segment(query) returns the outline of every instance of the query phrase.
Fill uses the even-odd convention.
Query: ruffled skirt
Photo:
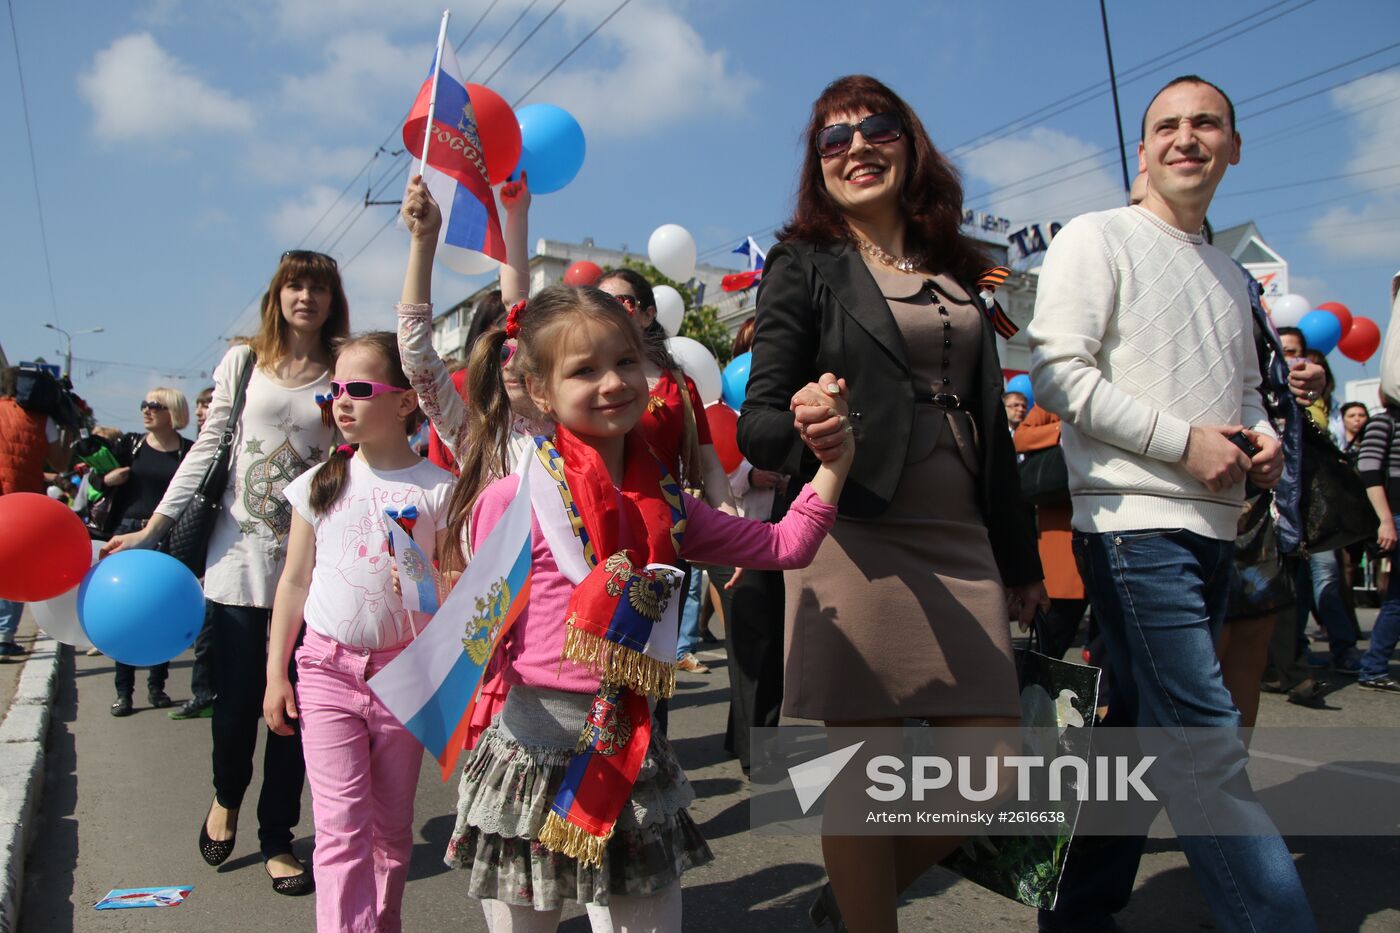
[[[563,779],[592,696],[513,686],[502,711],[471,752],[460,782],[457,819],[444,859],[449,866],[469,871],[468,894],[541,910],[554,910],[570,899],[581,904],[607,905],[610,895],[647,896],[673,883],[687,870],[708,863],[714,856],[686,810],[695,795],[666,738],[653,726],[650,745],[632,794],[622,810],[600,866],[580,866],[575,859],[549,850],[535,841]]]

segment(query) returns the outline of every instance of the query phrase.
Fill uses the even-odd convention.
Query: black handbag
[[[1234,562],[1227,619],[1274,615],[1295,605],[1294,563],[1279,553],[1271,493],[1264,493],[1251,500],[1242,512],[1235,541]]]
[[[1043,619],[1038,616],[1027,647],[1014,650],[1021,699],[1024,754],[1039,754],[1047,759],[1059,755],[1088,758],[1102,673],[1100,668],[1052,658],[1039,652],[1038,632]],[[942,866],[981,886],[1030,907],[1052,909],[1056,903],[1060,881],[1072,844],[1081,802],[1074,797],[1058,805],[1066,816],[1059,824],[1045,824],[1024,835],[978,837],[975,844],[965,844],[945,860]],[[1033,740],[1039,747],[1028,747]]]
[[[1308,553],[1323,553],[1376,539],[1380,521],[1367,495],[1365,485],[1347,457],[1309,416],[1302,419],[1302,475],[1303,545]]]
[[[199,578],[205,574],[209,538],[219,515],[223,512],[222,497],[227,486],[233,440],[244,405],[247,386],[256,363],[256,354],[250,353],[238,381],[229,415],[217,449],[191,499],[163,541],[161,549],[182,562]]]
[[[1058,444],[1052,447],[1027,453],[1019,466],[1022,498],[1031,504],[1041,506],[1068,505],[1070,501],[1067,467],[1062,448]]]

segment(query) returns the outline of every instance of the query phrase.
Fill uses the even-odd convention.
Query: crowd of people
[[[1067,223],[1045,257],[1030,334],[1032,395],[1005,392],[981,246],[961,231],[963,188],[915,112],[877,79],[850,75],[829,85],[811,107],[794,211],[767,258],[754,314],[733,347],[753,354],[734,471],[723,469],[695,386],[668,351],[649,281],[631,269],[608,270],[593,287],[554,286],[527,295],[528,180],[503,188],[508,254],[497,297],[477,311],[465,366],[454,369],[432,347],[431,269],[443,214],[420,178],[410,182],[401,211],[411,242],[395,332],[356,333],[335,259],[300,249],[282,254],[262,300],[258,334],[228,350],[196,405],[197,439],[184,438],[190,405],[177,390],[154,388],[141,404],[143,432],[107,436],[71,492],[106,552],[161,546],[228,436],[231,478],[209,544],[192,698],[171,715],[211,718],[213,799],[199,826],[199,854],[212,867],[232,856],[260,733],[265,737],[257,841],[275,892],[317,895],[318,930],[400,930],[422,748],[367,684],[411,643],[431,617],[404,608],[388,545],[385,504],[417,516],[405,527],[449,591],[521,494],[532,506],[528,600],[487,671],[467,740],[454,827],[445,854],[495,933],[556,929],[565,902],[583,904],[595,931],[681,929],[681,875],[715,857],[686,809],[695,796],[665,731],[675,670],[703,676],[704,612],[722,618],[732,686],[726,748],[749,770],[752,730],[791,717],[847,726],[1016,726],[1022,719],[1012,635],[1031,631],[1043,653],[1060,658],[1082,641],[1107,678],[1100,709],[1105,725],[1235,727],[1255,722],[1262,688],[1308,707],[1320,703],[1319,662],[1373,690],[1400,693],[1388,667],[1400,630],[1400,581],[1394,573],[1364,656],[1350,580],[1395,547],[1400,458],[1394,397],[1373,417],[1361,403],[1337,404],[1331,373],[1295,328],[1274,328],[1250,275],[1209,244],[1207,208],[1241,147],[1230,97],[1199,76],[1173,80],[1147,102],[1133,203]],[[1315,930],[1313,915],[1284,841],[1278,834],[1180,838],[1213,919],[1224,930]],[[898,895],[966,841],[955,836],[831,836],[821,839],[828,880],[810,908],[814,922],[852,931],[895,931]],[[1108,930],[1132,893],[1144,838],[1075,838],[1053,908],[1040,911],[1040,930]],[[1314,551],[1305,509],[1310,431],[1351,462],[1380,526],[1374,540]],[[652,587],[682,608],[674,652],[658,661],[591,632],[602,578]],[[0,492],[37,491],[69,476],[69,445],[4,387],[0,403]],[[310,783],[316,846],[312,868],[291,851],[305,781]],[[1241,741],[1215,766],[1241,807],[1252,801]],[[580,804],[578,771],[626,749],[597,792]],[[135,671],[118,663],[113,716],[132,713]],[[146,675],[150,706],[170,707],[164,664]],[[1303,629],[1314,613],[1326,631],[1328,657],[1309,652]],[[0,605],[0,653],[11,653],[18,606]],[[1189,780],[1169,785],[1168,814],[1193,806]],[[523,466],[547,468],[546,493],[522,487]],[[427,421],[428,460],[408,440]],[[1166,765],[1189,779],[1196,765],[1183,755]]]

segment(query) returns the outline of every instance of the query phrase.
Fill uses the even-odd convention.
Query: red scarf
[[[554,444],[563,458],[565,477],[594,550],[601,560],[624,548],[623,541],[641,559],[641,563],[676,563],[684,526],[683,512],[678,522],[674,511],[679,505],[678,490],[666,489],[674,484],[650,448],[641,429],[634,429],[625,438],[624,469],[621,496],[598,452],[561,425],[557,429]]]
[[[647,698],[639,689],[667,696],[675,683],[673,665],[660,665],[642,653],[649,627],[635,611],[627,594],[632,587],[660,596],[654,575],[640,568],[649,563],[675,563],[686,521],[680,489],[649,448],[640,429],[634,429],[626,438],[621,496],[598,452],[560,425],[555,439],[568,489],[588,537],[595,565],[570,600],[565,656],[600,670],[601,681],[575,754],[537,839],[542,845],[587,864],[599,865],[619,815],[629,798],[649,746],[651,718]],[[620,624],[624,615],[633,625]]]

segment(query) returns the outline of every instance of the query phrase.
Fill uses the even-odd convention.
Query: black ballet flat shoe
[[[207,813],[205,819],[201,824],[199,835],[199,847],[200,853],[205,862],[212,867],[217,867],[229,858],[233,851],[236,841],[236,826],[233,838],[226,840],[215,840],[210,837],[207,830],[208,815]]]
[[[264,868],[272,882],[274,892],[281,895],[295,897],[304,896],[314,892],[315,888],[314,879],[311,872],[303,866],[303,870],[299,874],[280,878],[272,876],[265,860]]]

